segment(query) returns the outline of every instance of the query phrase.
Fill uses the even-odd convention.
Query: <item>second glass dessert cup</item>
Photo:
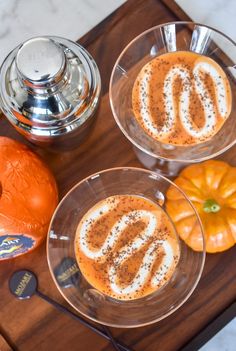
[[[120,55],[115,64],[111,76],[109,93],[112,111],[116,122],[124,134],[131,142],[140,161],[148,168],[162,173],[168,175],[176,175],[179,169],[183,164],[198,162],[216,157],[227,150],[235,144],[236,136],[236,112],[235,105],[236,83],[236,45],[232,40],[222,33],[212,28],[203,25],[190,22],[174,22],[157,26],[150,29],[141,34],[130,42]],[[142,67],[156,57],[166,53],[176,51],[190,51],[210,58],[217,62],[224,71],[227,76],[231,86],[232,96],[232,108],[231,113],[221,129],[210,140],[201,143],[184,146],[166,144],[155,140],[145,132],[137,121],[132,108],[132,91],[134,83]]]
[[[75,310],[92,320],[108,326],[129,328],[147,325],[159,321],[177,310],[189,297],[196,287],[202,273],[205,259],[205,243],[200,220],[196,211],[184,193],[173,183],[167,179],[153,172],[137,168],[115,168],[102,171],[86,178],[69,191],[59,204],[55,212],[50,225],[47,244],[47,255],[50,270],[55,283],[63,296]],[[158,205],[162,208],[173,224],[171,215],[166,204],[166,194],[171,186],[186,205],[188,211],[195,219],[202,239],[201,244],[201,251],[197,252],[188,247],[185,242],[179,239],[180,257],[174,272],[170,279],[160,288],[145,297],[127,301],[117,300],[106,295],[91,286],[77,267],[76,274],[68,284],[59,284],[57,274],[59,265],[66,260],[76,262],[74,244],[77,227],[84,215],[92,206],[110,196],[117,195],[134,195],[144,197]],[[175,228],[178,237],[179,231]]]

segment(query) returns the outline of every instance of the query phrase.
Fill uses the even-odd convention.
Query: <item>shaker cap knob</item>
[[[49,85],[52,85],[60,80],[65,68],[66,61],[65,54],[61,46],[52,39],[48,38],[36,37],[38,38],[33,38],[23,43],[19,49],[16,56],[16,67],[19,75],[24,82],[24,85],[28,86],[32,88],[44,88]]]

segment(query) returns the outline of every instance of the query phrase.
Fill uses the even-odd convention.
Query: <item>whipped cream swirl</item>
[[[136,222],[141,221],[145,224],[145,228],[130,242],[120,248],[108,270],[108,277],[111,289],[115,294],[120,295],[132,294],[141,289],[150,277],[151,271],[160,251],[164,253],[163,257],[158,268],[151,277],[151,286],[155,287],[161,284],[171,268],[173,268],[174,260],[174,255],[172,247],[168,240],[157,240],[154,235],[159,226],[159,222],[162,216],[156,212],[145,210],[134,210],[127,213],[120,217],[112,227],[109,232],[104,242],[99,249],[92,248],[89,239],[89,234],[92,228],[101,217],[108,214],[116,205],[117,201],[112,204],[102,202],[100,205],[96,206],[94,210],[89,211],[82,221],[80,229],[79,243],[81,251],[89,258],[100,263],[106,262],[108,255],[115,247],[122,233],[130,226]],[[119,285],[118,272],[119,268],[122,264],[145,246],[152,237],[153,239],[144,255],[143,259],[140,266],[131,283],[125,287]]]
[[[147,64],[140,75],[139,89],[140,109],[140,115],[144,128],[150,132],[154,137],[161,138],[166,137],[175,131],[178,116],[183,128],[189,136],[201,140],[210,136],[214,133],[217,121],[217,115],[224,120],[228,117],[230,112],[229,105],[229,94],[227,90],[227,86],[225,80],[219,70],[208,62],[202,61],[199,58],[191,71],[182,64],[175,64],[170,68],[165,77],[163,88],[163,99],[165,115],[165,120],[161,128],[154,121],[151,112],[152,109],[150,96],[154,93],[150,91],[150,82],[153,76],[153,69],[152,65]],[[205,120],[203,126],[199,128],[194,122],[190,112],[190,98],[194,91],[196,93],[203,108]],[[174,84],[177,78],[180,78],[182,82],[182,89],[179,93],[179,102],[175,103],[176,97],[173,92],[174,88]],[[210,78],[214,87],[215,100],[208,90],[205,81],[206,74]],[[145,91],[145,99],[143,97]]]

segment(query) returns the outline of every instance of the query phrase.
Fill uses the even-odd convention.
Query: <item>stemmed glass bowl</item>
[[[187,163],[197,162],[209,159],[219,155],[228,149],[235,143],[236,137],[236,110],[235,106],[236,82],[236,44],[228,37],[222,33],[214,29],[204,25],[190,22],[174,22],[156,26],[144,32],[130,42],[122,52],[115,63],[110,80],[110,87],[109,91],[111,108],[116,122],[121,130],[136,148],[137,154],[143,164],[149,168],[156,170],[165,161],[173,161]],[[156,141],[144,131],[135,118],[132,107],[132,89],[136,78],[142,67],[154,58],[165,53],[176,51],[190,51],[207,56],[217,62],[225,72],[230,82],[232,94],[232,110],[230,115],[220,130],[208,141],[198,144],[186,146],[171,145]]]
[[[51,222],[48,235],[47,246],[47,255],[50,271],[57,287],[66,300],[81,314],[92,320],[109,326],[130,328],[147,325],[160,320],[174,312],[187,300],[194,290],[201,276],[205,259],[205,246],[201,223],[197,213],[184,193],[173,183],[167,179],[151,171],[137,168],[115,168],[102,171],[86,178],[73,187],[58,205]],[[185,208],[195,221],[195,230],[197,226],[202,240],[200,246],[201,251],[197,252],[188,247],[185,242],[179,239],[180,251],[180,258],[173,274],[167,283],[153,293],[142,298],[127,301],[123,301],[112,298],[100,292],[90,285],[80,271],[79,266],[76,266],[76,259],[74,245],[77,226],[86,212],[98,202],[112,195],[130,194],[144,197],[158,204],[165,211],[173,225],[172,215],[166,206],[166,193],[170,187],[174,187],[179,199],[185,204]],[[73,269],[76,273],[66,284],[60,284],[58,277],[58,267],[67,260],[74,262],[73,268],[68,269],[59,275],[64,276]],[[179,233],[175,226],[177,237]],[[184,217],[183,222],[188,220]]]

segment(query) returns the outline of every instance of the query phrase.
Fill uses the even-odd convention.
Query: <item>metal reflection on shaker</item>
[[[30,141],[40,146],[45,146],[55,150],[64,150],[76,147],[86,138],[95,118],[95,112],[98,105],[101,87],[101,82],[98,68],[93,58],[82,46],[69,40],[57,37],[37,37],[29,40],[20,45],[9,54],[1,66],[0,101],[4,114],[13,126]]]

